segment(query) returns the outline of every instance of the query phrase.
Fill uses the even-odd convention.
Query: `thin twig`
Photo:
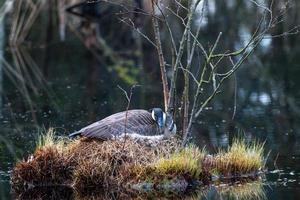
[[[177,78],[178,68],[181,62],[181,58],[182,58],[186,42],[187,36],[189,32],[196,9],[199,4],[201,0],[197,0],[195,3],[191,3],[191,8],[189,9],[190,11],[188,14],[188,21],[185,27],[185,29],[181,39],[177,56],[175,63],[173,67],[170,90],[170,93],[168,101],[168,107],[167,111],[170,113],[172,113],[174,109],[175,91],[176,84]]]
[[[122,87],[118,85],[117,87],[123,92],[126,98],[127,102],[127,104],[125,116],[124,133],[124,142],[122,147],[122,151],[124,150],[127,139],[127,131],[128,117],[128,113],[130,106],[133,93],[134,88],[139,86],[141,85],[133,84],[135,85],[131,86],[130,90],[130,94],[128,96],[128,94]]]

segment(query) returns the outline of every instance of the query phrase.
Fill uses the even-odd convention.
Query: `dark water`
[[[50,23],[45,15],[42,22],[38,21],[24,44],[14,48],[8,46],[8,41],[11,19],[9,18],[0,26],[0,192],[0,199],[10,199],[14,197],[10,190],[9,175],[15,161],[27,156],[34,148],[37,135],[50,127],[54,127],[58,135],[65,135],[106,116],[125,109],[127,104],[126,99],[118,85],[129,91],[130,86],[137,81],[141,86],[135,89],[131,103],[131,108],[142,108],[163,107],[161,85],[157,60],[152,61],[151,56],[156,57],[155,51],[145,45],[139,50],[146,51],[142,59],[139,53],[125,57],[127,61],[120,66],[103,56],[103,52],[94,52],[90,49],[70,30],[66,31],[67,36],[65,41],[60,41],[57,27],[47,26],[47,31],[40,30],[40,26],[51,23],[55,24],[55,20]],[[255,54],[244,65],[236,75],[236,79],[230,80],[221,92],[205,110],[199,119],[193,132],[194,136],[193,141],[201,147],[205,146],[209,151],[214,152],[220,147],[225,147],[229,145],[233,137],[242,133],[249,140],[256,139],[265,143],[265,156],[269,155],[267,163],[268,171],[258,188],[264,195],[247,195],[249,199],[300,199],[300,83],[299,79],[300,73],[300,37],[294,34],[288,38],[280,38],[265,41]],[[226,199],[236,199],[235,194],[217,192],[216,188],[212,187],[207,189],[195,198],[219,199],[221,194]],[[223,23],[222,18],[212,16],[202,36],[208,39],[217,32],[213,28]],[[126,36],[125,40],[109,43],[116,49],[120,48],[118,44],[124,44],[124,49],[130,49],[132,54],[137,46],[132,47]],[[237,29],[248,23],[239,18],[237,24],[231,24]],[[73,197],[72,192],[64,191],[69,198]],[[5,59],[5,65],[1,56]]]

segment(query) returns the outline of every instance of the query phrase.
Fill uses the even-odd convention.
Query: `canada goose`
[[[176,125],[173,120],[172,116],[167,114],[163,112],[161,108],[153,108],[148,111],[146,110],[130,110],[117,113],[109,116],[103,119],[81,129],[69,135],[72,138],[78,136],[84,136],[90,138],[97,138],[105,140],[110,139],[122,137],[126,135],[133,138],[141,138],[152,139],[157,140],[169,137],[171,135],[176,133]]]

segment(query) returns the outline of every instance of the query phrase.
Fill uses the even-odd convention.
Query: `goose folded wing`
[[[158,133],[158,128],[155,122],[152,118],[150,112],[143,110],[129,110],[126,117],[126,111],[117,113],[92,124],[80,130],[81,134],[84,136],[92,138],[99,138],[104,140],[119,136],[123,134],[130,134],[134,133],[142,135],[154,135]]]

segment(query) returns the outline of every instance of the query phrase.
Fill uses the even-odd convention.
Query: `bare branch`
[[[178,68],[181,62],[182,54],[183,56],[184,49],[186,42],[187,35],[189,31],[194,15],[197,7],[201,0],[197,0],[195,3],[191,3],[191,8],[189,9],[190,11],[188,14],[188,21],[185,27],[185,29],[181,39],[177,56],[173,69],[171,82],[170,93],[168,101],[168,112],[171,113],[174,108],[175,89],[177,77]]]
[[[156,48],[157,48],[156,44],[146,35],[143,33],[142,33],[140,29],[135,27],[134,22],[130,19],[126,19],[128,20],[122,19],[120,17],[120,21],[134,29],[137,33],[147,40],[150,44]],[[127,20],[130,22],[129,24],[127,21]]]
[[[158,53],[160,67],[161,73],[161,77],[163,86],[163,90],[164,100],[165,111],[167,111],[168,105],[169,94],[169,90],[167,78],[165,64],[165,62],[162,47],[161,42],[160,31],[158,22],[157,18],[153,17],[152,16],[152,20],[155,37],[156,45]],[[152,0],[152,13],[154,16],[154,1]]]

